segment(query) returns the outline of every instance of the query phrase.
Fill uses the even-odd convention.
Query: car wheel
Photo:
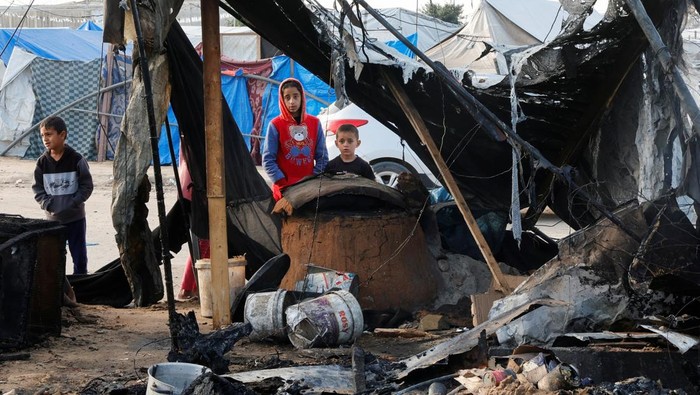
[[[383,162],[378,162],[372,165],[373,170],[376,176],[377,180],[381,182],[385,185],[395,188],[398,182],[398,177],[400,173],[407,172],[411,173],[411,170],[405,166],[395,162],[385,161]]]

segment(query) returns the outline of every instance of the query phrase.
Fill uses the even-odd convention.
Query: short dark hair
[[[59,133],[65,131],[67,132],[67,128],[65,122],[61,117],[55,116],[50,116],[41,122],[40,128],[52,129]]]
[[[342,132],[347,132],[352,133],[356,136],[354,137],[359,140],[359,131],[355,125],[349,124],[341,124],[337,129],[336,134]]]

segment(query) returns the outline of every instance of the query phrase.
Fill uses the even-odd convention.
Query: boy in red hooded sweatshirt
[[[277,201],[282,197],[281,189],[293,184],[308,176],[321,173],[329,160],[322,129],[319,119],[305,112],[306,102],[303,87],[299,81],[293,78],[287,78],[280,84],[279,93],[279,105],[281,114],[273,119],[268,126],[262,159],[265,171],[273,183],[273,196]]]

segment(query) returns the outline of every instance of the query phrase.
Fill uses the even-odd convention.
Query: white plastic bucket
[[[254,340],[259,340],[269,337],[282,338],[286,338],[286,324],[284,312],[291,302],[291,295],[285,290],[281,289],[273,292],[265,292],[249,294],[246,299],[244,311],[244,322],[250,323],[252,327],[252,331],[249,337]]]
[[[211,264],[210,259],[201,259],[196,261],[195,266],[197,270],[200,302],[200,314],[204,317],[212,317],[211,271]],[[229,303],[232,304],[237,296],[242,290],[245,284],[245,270],[246,262],[245,257],[241,256],[228,259],[230,298]]]
[[[317,346],[334,346],[352,342],[360,336],[364,327],[363,316],[359,302],[349,291],[337,290],[316,298],[304,301],[298,304],[288,307],[285,312],[288,329],[288,336],[291,343],[297,348],[309,348]]]
[[[190,363],[172,362],[153,365],[148,369],[148,381],[146,395],[180,395],[196,378],[205,373],[211,370],[204,366]]]

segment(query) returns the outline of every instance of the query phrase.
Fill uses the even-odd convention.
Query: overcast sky
[[[414,10],[422,8],[429,0],[366,0],[370,6],[377,8],[383,8],[402,7],[407,9]],[[75,2],[75,0],[35,0],[34,5],[57,4]],[[16,5],[27,5],[31,3],[31,0],[0,0],[0,5],[6,6],[11,4]],[[454,0],[455,3],[458,4],[463,4],[465,11],[471,10],[472,6],[478,4],[478,0]],[[332,7],[333,3],[333,0],[319,0],[320,3],[327,7]],[[433,0],[434,3],[442,4],[454,1],[451,0]]]
[[[429,3],[429,0],[365,0],[371,7],[378,8],[390,8],[399,7],[415,11],[421,9],[425,4]],[[464,11],[468,12],[478,4],[480,0],[433,0],[433,3],[438,4],[442,4],[449,3],[462,4]],[[329,8],[333,6],[334,0],[317,0],[323,5]]]

